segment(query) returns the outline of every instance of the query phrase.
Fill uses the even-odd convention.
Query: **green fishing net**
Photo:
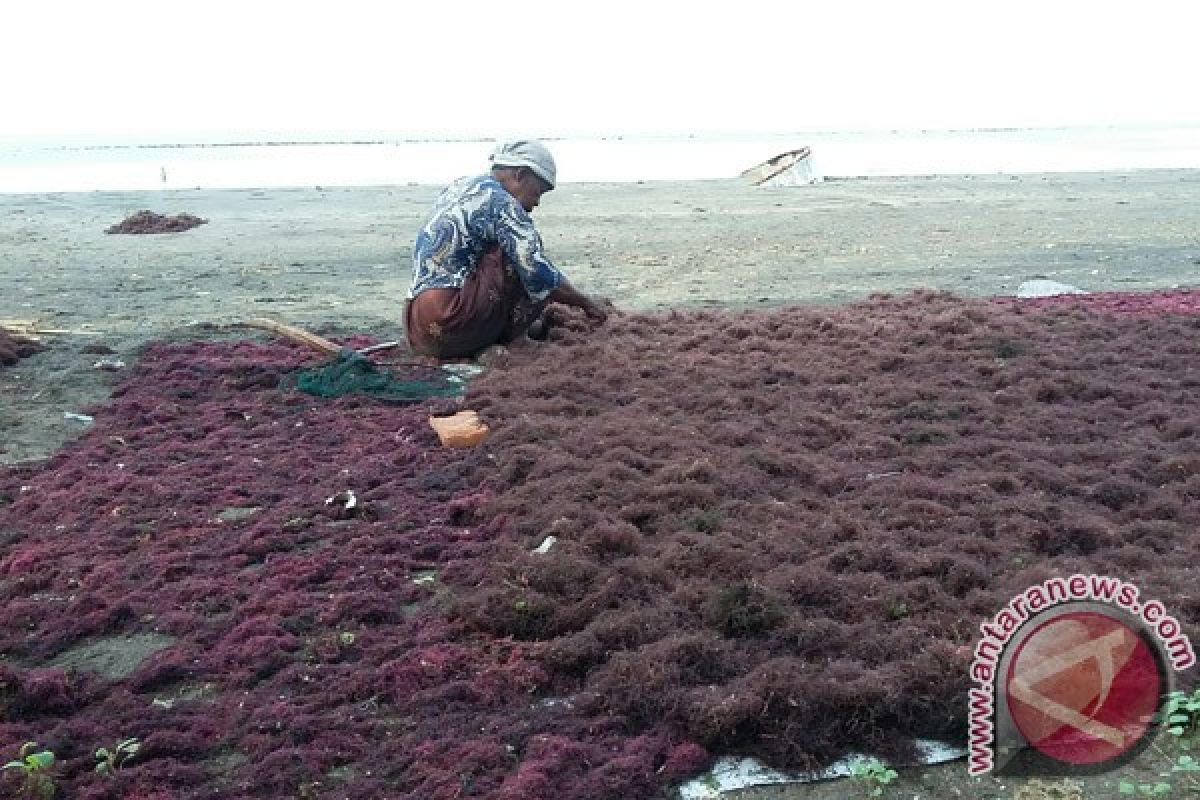
[[[465,380],[462,375],[437,367],[415,367],[412,376],[400,377],[377,365],[362,355],[349,349],[343,349],[334,359],[318,367],[302,369],[286,375],[280,383],[283,387],[326,398],[334,398],[352,394],[365,394],[390,403],[403,404],[416,403],[428,398],[461,396],[465,390]]]

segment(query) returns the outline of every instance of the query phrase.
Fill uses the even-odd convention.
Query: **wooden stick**
[[[104,331],[61,329],[35,328],[30,331],[30,335],[66,335],[89,336],[98,336],[105,335]]]
[[[266,318],[254,318],[245,322],[233,324],[272,331],[283,337],[309,347],[327,355],[339,355],[345,348],[329,340],[294,326]],[[383,362],[373,362],[377,366],[406,366],[435,367],[420,358]],[[370,346],[356,352],[364,356],[375,352],[399,348],[403,343],[399,341],[392,341]]]
[[[291,340],[328,355],[337,355],[343,348],[332,341],[287,324],[266,318],[253,318],[242,324],[247,326],[271,331]]]
[[[0,319],[0,328],[4,328],[13,331],[20,329],[29,329],[35,327],[40,320],[36,319]]]
[[[104,335],[103,331],[44,328],[38,327],[38,320],[13,320],[0,320],[0,329],[12,335],[35,339],[41,335],[72,335],[93,336]]]
[[[394,349],[401,346],[402,342],[398,341],[388,341],[361,348],[358,352],[362,355],[366,355],[382,351]]]

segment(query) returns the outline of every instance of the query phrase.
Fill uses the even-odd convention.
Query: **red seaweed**
[[[0,469],[0,738],[0,756],[33,739],[60,757],[62,796],[211,798],[284,796],[390,798],[637,796],[702,765],[708,757],[697,745],[661,734],[630,738],[602,716],[581,714],[545,693],[547,674],[531,644],[473,634],[448,613],[488,572],[505,524],[480,512],[496,491],[486,483],[486,451],[443,450],[426,422],[428,406],[395,407],[352,396],[331,402],[277,388],[280,377],[312,356],[282,344],[196,343],[151,345],[108,404],[91,410],[96,422],[85,436],[43,463]],[[161,636],[161,647],[117,676],[99,676],[79,653],[100,650],[116,661],[135,636]],[[111,781],[92,772],[94,749],[138,737],[143,748]],[[361,514],[337,513],[325,500],[347,490],[355,492]]]
[[[1117,574],[1176,607],[1190,631],[1198,620],[1188,572],[1200,553],[1191,532],[1200,522],[1196,450],[1200,291],[1172,291],[1142,295],[1094,295],[1044,300],[967,300],[932,292],[877,297],[849,307],[624,315],[597,332],[578,313],[554,308],[549,346],[512,354],[506,365],[474,382],[468,400],[492,423],[496,466],[506,484],[489,505],[519,540],[493,568],[492,579],[459,603],[460,618],[475,630],[546,644],[541,654],[556,692],[584,697],[635,733],[652,729],[701,743],[713,751],[756,755],[782,766],[813,766],[854,748],[902,755],[917,736],[964,740],[966,660],[980,621],[1039,576],[1081,570]],[[550,557],[526,554],[549,534],[558,537]]]
[[[750,754],[787,768],[821,765],[853,748],[901,758],[917,736],[963,738],[968,651],[981,621],[1031,582],[1079,570],[1117,574],[1167,603],[1193,634],[1200,608],[1191,591],[1200,518],[1195,365],[1200,348],[1196,293],[1078,297],[1052,302],[975,301],[924,292],[835,308],[621,315],[598,331],[572,312],[553,308],[549,343],[510,356],[472,384],[466,401],[487,418],[494,434],[479,450],[442,450],[425,420],[430,404],[398,408],[358,397],[324,401],[277,387],[309,354],[283,345],[201,342],[151,345],[84,437],[44,462],[0,469],[0,756],[33,739],[61,758],[63,797],[652,798],[704,767],[713,753]],[[134,735],[144,747],[111,781],[92,772],[94,750]],[[155,650],[112,674],[98,675],[80,653],[120,655],[137,637],[155,635]],[[358,514],[325,500],[353,490]],[[548,553],[529,552],[554,535]]]
[[[107,228],[104,233],[113,234],[149,234],[183,232],[207,223],[209,221],[191,214],[183,213],[171,216],[164,215],[148,210],[141,210],[129,216],[122,221]]]

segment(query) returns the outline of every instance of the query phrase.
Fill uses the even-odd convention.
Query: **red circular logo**
[[[1033,629],[1020,643],[1009,664],[1004,688],[1012,721],[1028,743],[1052,759],[1075,765],[1093,765],[1119,758],[1139,743],[1149,730],[1162,697],[1163,681],[1152,649],[1140,633],[1117,618],[1095,611],[1077,611],[1061,614]]]

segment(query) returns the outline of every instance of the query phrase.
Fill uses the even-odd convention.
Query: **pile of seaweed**
[[[11,366],[21,359],[43,349],[38,343],[27,338],[0,329],[0,366]]]
[[[331,401],[279,388],[280,378],[312,356],[290,347],[247,343],[189,343],[151,346],[109,405],[91,410],[96,422],[86,436],[44,463],[0,470],[0,759],[14,758],[21,742],[34,741],[59,756],[59,796],[74,798],[354,797],[359,798],[640,798],[701,768],[708,755],[697,746],[652,733],[630,736],[604,716],[588,716],[540,691],[546,679],[534,644],[472,633],[448,614],[458,595],[486,580],[503,520],[471,522],[491,491],[480,483],[486,452],[442,450],[427,423],[428,406],[396,406],[350,396]],[[110,777],[94,773],[94,751],[139,738],[140,752]],[[12,770],[0,786],[16,791]]]
[[[105,232],[109,234],[146,234],[179,232],[186,231],[208,222],[208,220],[189,214],[183,213],[172,216],[167,216],[148,210],[140,210],[122,221],[107,228]]]
[[[1180,295],[1133,299],[1107,295],[1029,306],[920,293],[837,308],[734,314],[713,312],[617,318],[598,336],[566,317],[551,331],[556,344],[530,354],[513,351],[511,367],[475,382],[468,401],[494,425],[493,451],[506,487],[484,507],[491,520],[507,517],[516,537],[481,588],[459,603],[466,622],[483,633],[541,645],[552,690],[622,720],[626,731],[665,730],[717,752],[752,754],[791,767],[823,763],[853,748],[900,756],[913,736],[963,741],[969,658],[982,620],[992,617],[1015,593],[1046,578],[1080,572],[1119,576],[1169,605],[1193,635],[1200,611],[1193,573],[1200,557],[1200,316],[1153,313],[1160,302],[1177,309]],[[549,535],[557,538],[549,554],[527,552]]]

